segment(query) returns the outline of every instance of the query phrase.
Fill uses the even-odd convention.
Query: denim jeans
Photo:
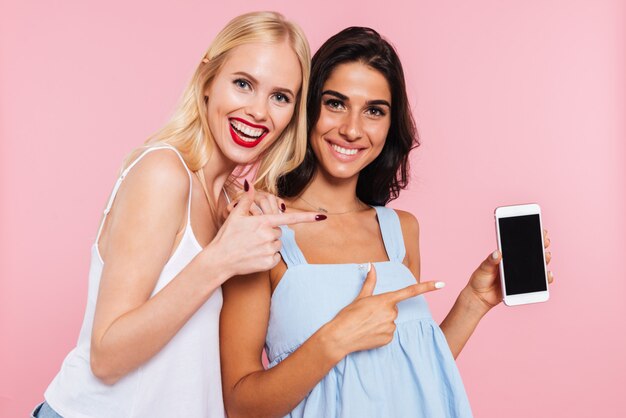
[[[52,409],[47,403],[48,402],[44,402],[38,405],[31,413],[31,418],[63,418]]]

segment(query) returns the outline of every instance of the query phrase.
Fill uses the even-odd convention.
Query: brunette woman
[[[325,223],[282,226],[282,261],[269,271],[232,279],[224,287],[225,301],[221,319],[222,366],[225,404],[230,417],[438,417],[470,417],[472,412],[454,360],[484,313],[501,299],[497,279],[498,252],[487,258],[475,272],[441,327],[434,321],[422,294],[443,287],[443,282],[419,282],[420,258],[418,243],[419,227],[414,215],[384,207],[407,185],[409,151],[419,145],[407,98],[402,67],[395,50],[371,28],[349,28],[327,40],[313,58],[308,104],[309,138],[304,164],[279,179],[279,189],[291,212],[322,211],[329,217]],[[266,371],[261,363],[261,353],[265,347],[270,364]]]

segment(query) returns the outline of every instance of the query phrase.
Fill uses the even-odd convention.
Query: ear
[[[208,103],[209,98],[210,96],[212,84],[212,81],[208,83],[207,84],[204,88],[203,94],[204,96],[204,100],[205,104]]]

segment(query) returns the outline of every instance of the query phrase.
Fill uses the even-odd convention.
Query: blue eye
[[[276,93],[274,96],[274,97],[278,102],[285,103],[290,103],[290,98],[286,95],[282,93]]]
[[[243,79],[235,79],[233,83],[238,87],[245,90],[251,89],[251,85],[250,84],[247,80]]]

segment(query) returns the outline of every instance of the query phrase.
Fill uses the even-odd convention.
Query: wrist
[[[333,364],[337,363],[349,354],[349,351],[344,348],[341,342],[340,334],[337,331],[332,320],[321,327],[316,334],[316,336],[319,341],[319,346],[325,355]]]
[[[461,292],[457,300],[457,301],[464,309],[464,311],[468,312],[481,318],[491,310],[495,306],[490,304],[486,301],[476,292],[468,285]]]
[[[235,275],[235,273],[231,271],[229,263],[225,262],[225,258],[220,256],[220,254],[213,247],[210,243],[194,260],[197,264],[197,268],[200,269],[199,276],[205,278],[216,285],[213,287],[219,287],[227,280]]]

